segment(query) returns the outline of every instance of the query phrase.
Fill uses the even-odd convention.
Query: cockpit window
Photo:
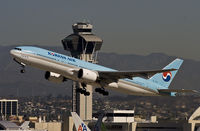
[[[13,48],[20,51],[21,51],[21,48]]]

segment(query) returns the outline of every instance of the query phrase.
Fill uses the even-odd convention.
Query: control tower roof
[[[80,58],[82,59],[84,57],[85,59],[87,54],[87,59],[90,59],[91,62],[91,59],[94,63],[94,61],[96,62],[98,52],[101,48],[103,41],[100,37],[97,36],[92,33],[92,27],[94,26],[88,23],[80,22],[72,25],[73,33],[64,38],[61,42],[62,42],[63,46],[66,51],[70,51],[70,52],[73,57]]]
[[[72,50],[76,51],[81,52],[87,47],[87,51],[85,52],[90,53],[88,52],[92,53],[94,49],[94,51],[96,51],[101,49],[102,44],[103,40],[95,35],[93,34],[72,34],[68,36],[62,40],[63,45],[65,50],[69,50],[68,51]]]
[[[79,22],[74,24],[73,23],[72,27],[75,34],[92,34],[92,30],[93,26],[92,25],[88,23]]]

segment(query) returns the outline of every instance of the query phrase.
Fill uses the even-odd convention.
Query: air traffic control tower
[[[97,56],[98,52],[101,48],[103,41],[103,40],[92,33],[92,29],[93,27],[92,25],[88,23],[84,23],[80,22],[81,23],[76,23],[72,25],[73,30],[73,34],[70,35],[63,39],[62,42],[63,46],[66,51],[70,51],[72,57],[78,58],[92,63],[97,63]],[[91,120],[92,118],[92,94],[93,90],[92,86],[88,85],[80,84],[82,83],[73,82],[72,89],[72,110],[73,112],[77,112],[81,118],[81,119],[86,120]],[[82,91],[86,90],[87,91],[83,92]]]

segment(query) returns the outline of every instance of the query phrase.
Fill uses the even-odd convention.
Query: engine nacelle
[[[57,83],[61,83],[67,80],[66,79],[66,78],[59,74],[52,72],[46,71],[45,75],[45,79],[46,79],[52,82]]]
[[[81,79],[86,80],[88,82],[95,82],[97,80],[98,76],[99,75],[95,72],[90,70],[84,69],[80,69],[78,72],[78,78]]]

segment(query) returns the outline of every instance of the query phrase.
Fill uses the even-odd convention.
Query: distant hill
[[[29,67],[26,68],[26,73],[21,75],[20,71],[20,66],[14,62],[9,54],[10,49],[14,48],[14,46],[0,46],[0,61],[1,59],[0,70],[1,74],[0,77],[0,96],[6,96],[10,95],[21,96],[50,95],[48,94],[57,95],[71,95],[71,81],[65,83],[59,84],[55,84],[48,81],[44,79],[44,71]],[[109,67],[121,70],[131,70],[154,69],[160,69],[172,61],[177,57],[174,56],[168,56],[164,54],[160,53],[155,53],[145,56],[131,54],[129,55],[123,55],[111,53],[100,53],[98,57],[99,64]],[[200,61],[196,61],[187,59],[184,59],[184,62],[180,70],[169,88],[183,89],[181,88],[188,89],[195,89],[200,91]],[[66,53],[62,47],[43,47],[42,48],[53,50],[60,53]],[[117,93],[112,92],[111,94],[116,95],[114,94],[120,95]]]

